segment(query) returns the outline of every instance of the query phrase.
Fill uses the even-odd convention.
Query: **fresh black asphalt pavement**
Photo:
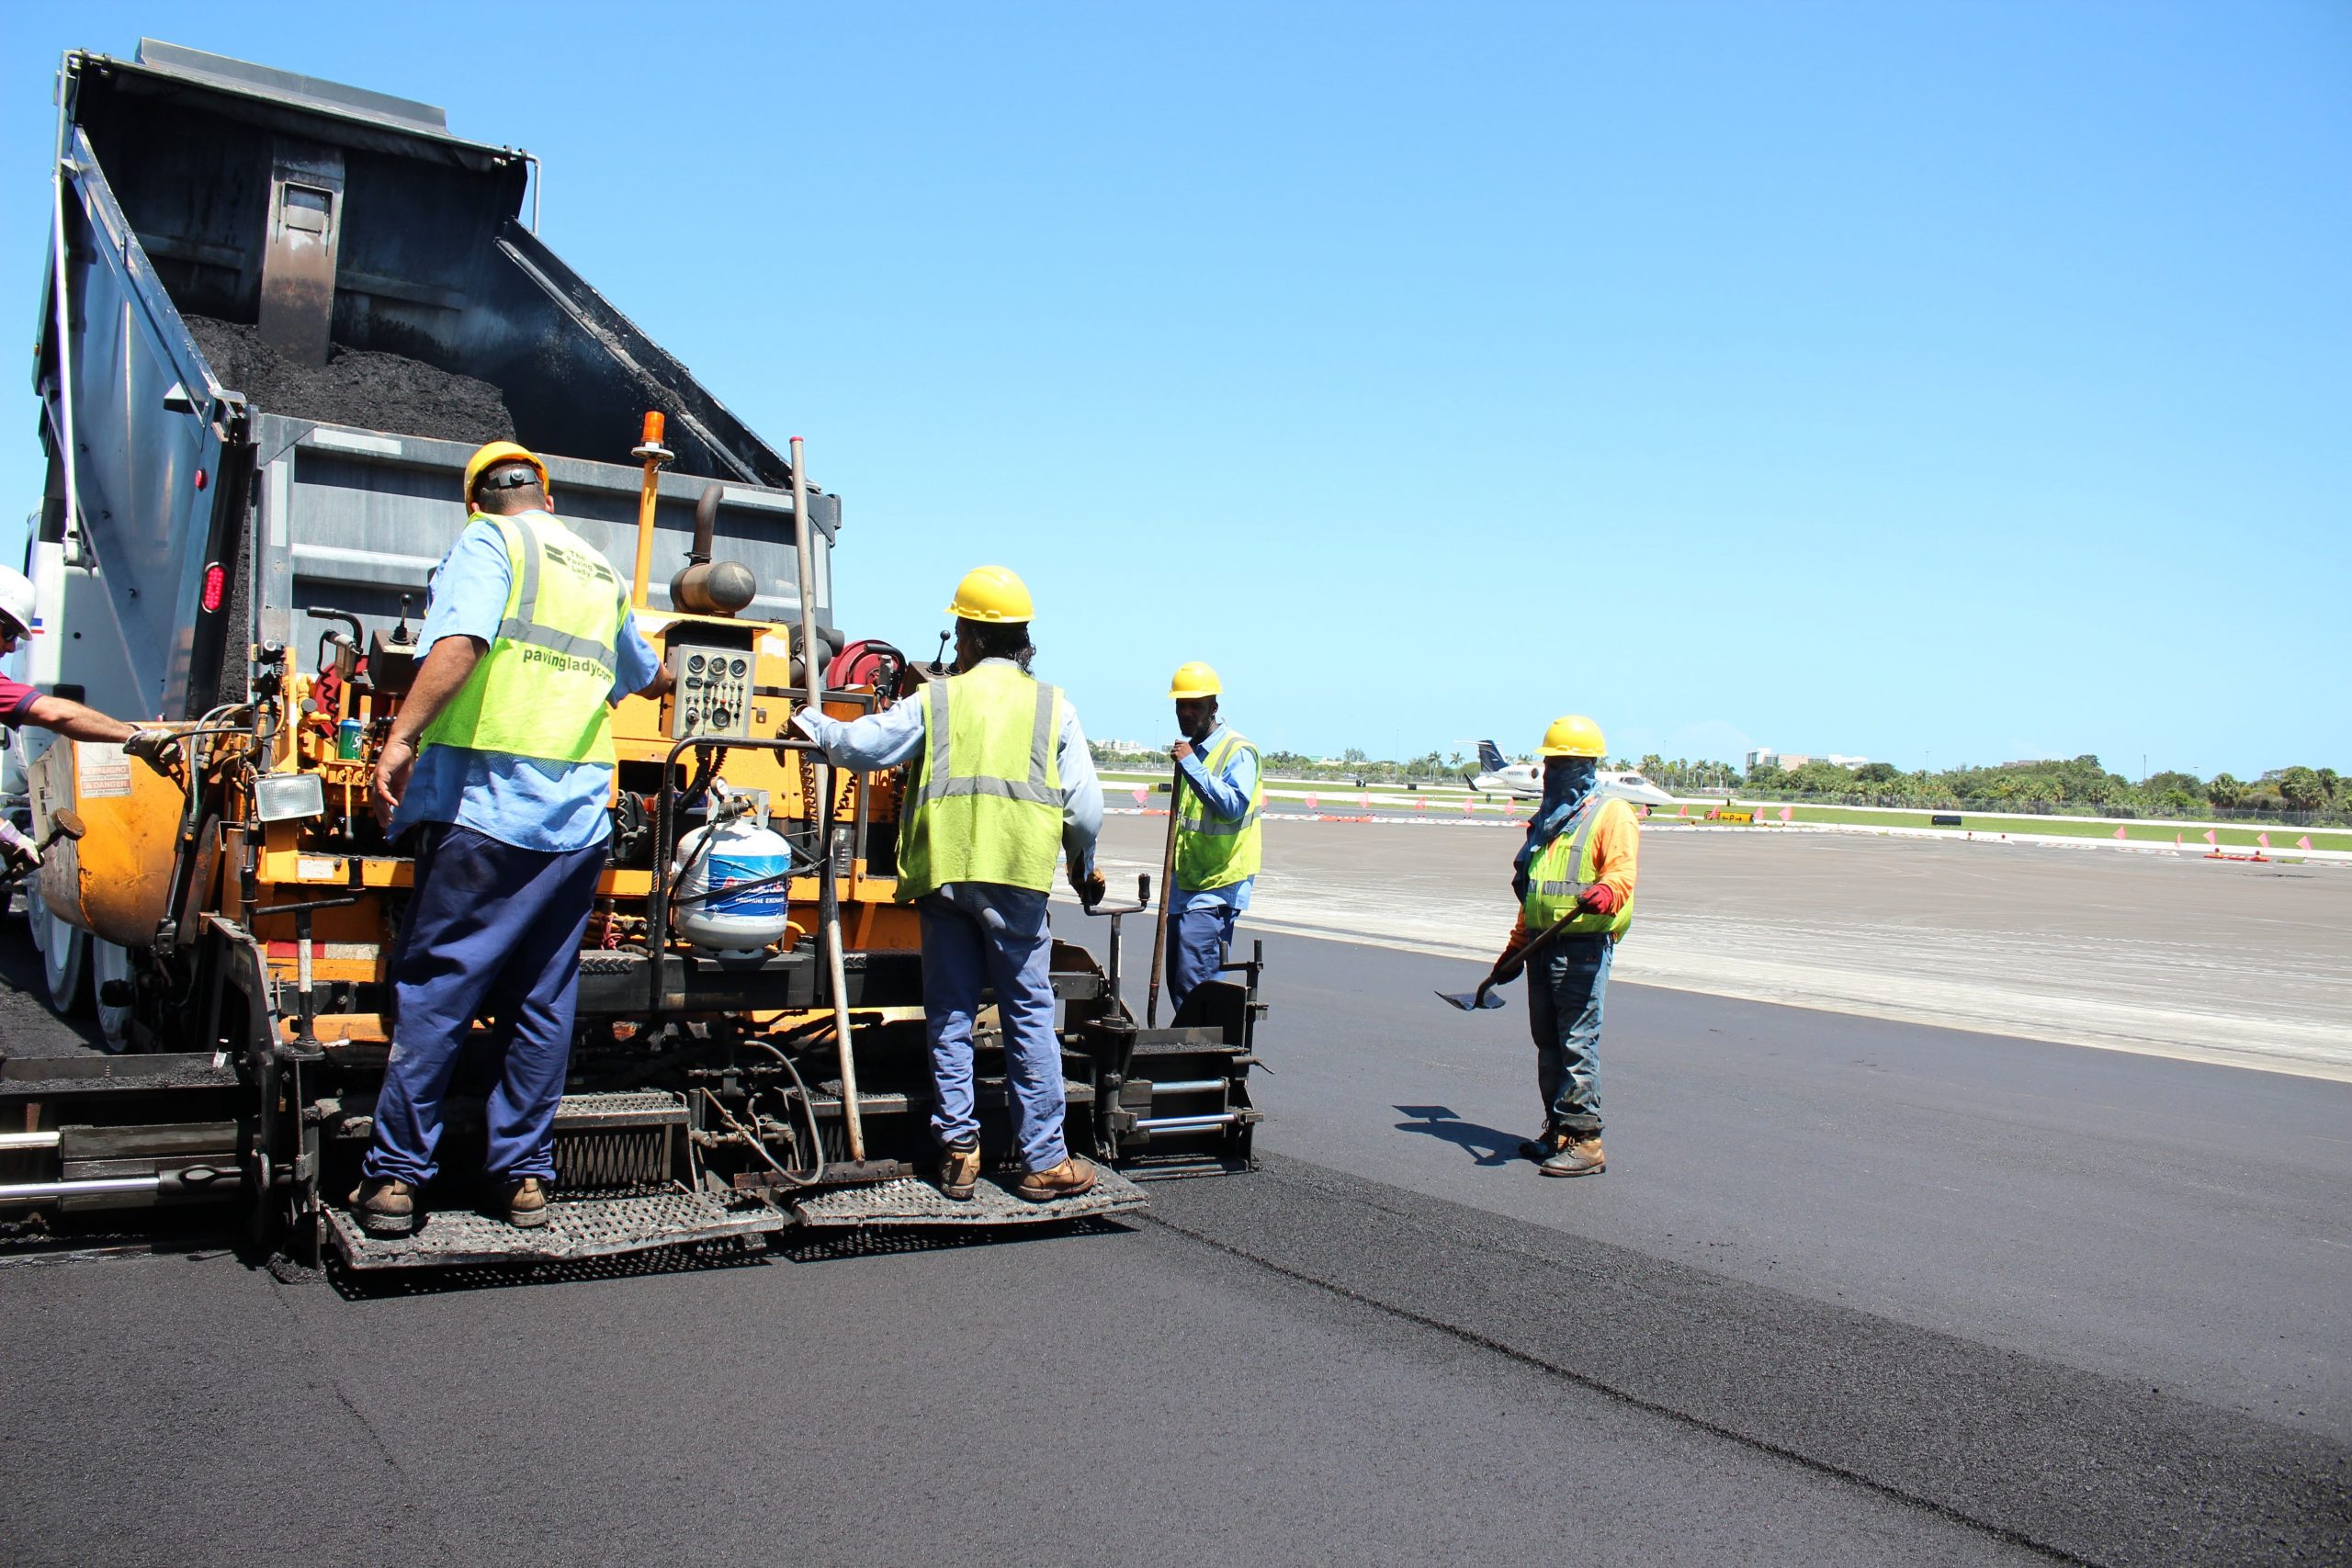
[[[1046,1235],[791,1243],[730,1268],[621,1262],[527,1281],[467,1272],[368,1288],[277,1277],[201,1243],[0,1259],[1,1546],[10,1562],[1168,1562],[1556,1561],[1599,1563],[2345,1562],[2352,1560],[2352,1404],[2344,1297],[2352,1089],[2343,1085],[1623,987],[1612,992],[1606,1049],[1610,1173],[1560,1183],[1510,1156],[1534,1100],[1521,1009],[1465,1018],[1428,996],[1475,978],[1457,962],[1327,942],[1271,942],[1260,1172],[1153,1185],[1149,1217]],[[0,996],[7,1049],[54,1025]]]

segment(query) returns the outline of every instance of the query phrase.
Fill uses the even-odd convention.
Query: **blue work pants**
[[[1239,911],[1228,904],[1196,897],[1172,912],[1165,967],[1170,1020],[1180,1013],[1186,999],[1202,982],[1215,978],[1225,959]]]
[[[1583,1138],[1599,1136],[1602,1129],[1598,1084],[1599,1053],[1604,995],[1615,944],[1604,934],[1560,937],[1527,964],[1532,1037],[1537,1052],[1539,1090],[1546,1108],[1547,1130]]]
[[[972,1030],[984,987],[993,988],[1003,1039],[1016,1149],[1026,1171],[1051,1169],[1066,1157],[1064,1082],[1049,967],[1051,940],[1042,892],[964,884],[920,899],[924,1004],[935,1094],[932,1127],[942,1145],[978,1135]]]
[[[495,1081],[487,1103],[487,1170],[492,1179],[554,1178],[551,1134],[569,1066],[577,995],[579,950],[606,854],[605,844],[555,853],[520,849],[462,826],[435,823],[420,826],[413,893],[390,966],[395,996],[394,1041],[363,1172],[422,1186],[435,1174],[445,1099],[476,1018],[492,1018],[486,1043]]]

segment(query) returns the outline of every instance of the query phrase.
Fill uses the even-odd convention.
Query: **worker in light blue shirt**
[[[1047,903],[1058,843],[1069,883],[1089,908],[1102,896],[1093,862],[1102,807],[1101,787],[1076,713],[1058,691],[1030,677],[1032,599],[1016,575],[999,566],[967,573],[948,610],[956,617],[956,674],[934,679],[916,696],[846,724],[805,708],[794,721],[837,764],[865,771],[908,765],[899,840],[899,897],[915,907],[921,920],[924,1004],[935,1094],[931,1123],[941,1150],[939,1188],[949,1199],[972,1199],[981,1167],[972,1032],[984,989],[992,989],[1003,1032],[1015,1155],[1024,1173],[1012,1191],[1032,1202],[1078,1196],[1096,1184],[1093,1166],[1067,1148],[1063,1077],[1051,978]]]
[[[393,1042],[353,1206],[361,1227],[377,1235],[411,1235],[439,1163],[445,1098],[481,1017],[496,1020],[485,1043],[496,1077],[488,1100],[486,1175],[511,1224],[546,1224],[554,1126],[572,1046],[581,944],[605,860],[615,759],[609,708],[632,692],[659,696],[669,679],[633,620],[626,581],[556,516],[545,462],[514,443],[494,442],[475,453],[464,476],[469,520],[433,577],[420,661],[377,759],[371,790],[377,821],[413,855],[413,890],[389,968],[395,998]]]
[[[1182,781],[1171,801],[1176,829],[1175,886],[1170,893],[1166,977],[1173,1021],[1182,1025],[1185,1001],[1203,982],[1216,976],[1224,963],[1238,917],[1246,909],[1261,861],[1262,779],[1260,756],[1254,745],[1219,720],[1221,681],[1211,666],[1195,660],[1179,668],[1170,687],[1181,737],[1171,750]]]

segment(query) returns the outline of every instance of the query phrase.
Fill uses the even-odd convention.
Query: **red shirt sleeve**
[[[35,688],[0,673],[0,723],[13,728],[22,723],[26,717],[25,710],[42,694]]]

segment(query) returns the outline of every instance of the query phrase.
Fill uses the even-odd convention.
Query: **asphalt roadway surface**
[[[202,1240],[0,1260],[2,1546],[9,1562],[1037,1562],[1556,1561],[1596,1563],[2346,1563],[2352,1550],[2352,1085],[1617,984],[1606,1033],[1607,1176],[1553,1182],[1510,1154],[1534,1107],[1524,1008],[1464,1016],[1430,996],[1476,978],[1460,958],[1280,935],[1270,939],[1259,1173],[1152,1185],[1149,1217],[1046,1235],[790,1244],[732,1268],[616,1262],[525,1281],[471,1270],[362,1285],[277,1278]],[[22,998],[0,996],[8,1043],[71,1044]],[[22,929],[11,923],[0,966],[23,974]],[[1057,912],[1057,926],[1101,942],[1102,924]]]

